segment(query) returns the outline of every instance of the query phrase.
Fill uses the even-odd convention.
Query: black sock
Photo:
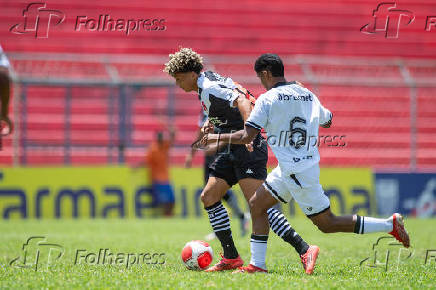
[[[270,208],[267,212],[268,214],[268,218],[270,226],[274,233],[275,233],[280,237],[286,242],[292,245],[300,256],[307,252],[309,246],[295,231],[290,225],[287,221],[284,215],[274,208]]]
[[[223,231],[215,232],[215,233],[221,244],[223,248],[224,253],[224,257],[230,259],[234,259],[238,257],[239,255],[234,243],[232,236],[231,229]]]
[[[363,234],[364,230],[364,225],[363,221],[364,217],[362,216],[356,215],[356,221],[354,229],[354,233],[359,234]]]
[[[220,241],[223,248],[225,258],[232,259],[237,258],[239,255],[234,243],[231,232],[229,219],[227,211],[221,202],[217,202],[217,203],[209,207],[205,208],[208,213],[208,216],[214,232],[217,237]]]

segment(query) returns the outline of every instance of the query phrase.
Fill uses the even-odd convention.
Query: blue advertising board
[[[382,216],[386,216],[396,212],[406,215],[424,218],[428,217],[432,217],[436,215],[436,173],[375,173],[375,185],[377,205],[377,213]]]

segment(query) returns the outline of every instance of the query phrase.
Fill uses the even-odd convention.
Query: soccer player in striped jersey
[[[266,143],[259,131],[249,145],[232,145],[219,148],[214,160],[209,167],[209,179],[201,195],[201,200],[206,210],[213,229],[223,248],[224,253],[221,261],[207,270],[209,272],[235,269],[243,265],[243,261],[239,255],[233,241],[228,214],[221,202],[222,198],[229,188],[238,183],[247,201],[252,197],[255,191],[265,180],[267,173],[266,167],[268,155]],[[213,129],[217,133],[228,133],[244,128],[244,123],[248,118],[251,112],[252,106],[251,98],[248,91],[229,78],[225,78],[216,73],[209,71],[203,72],[203,62],[201,56],[189,48],[181,48],[178,52],[170,55],[169,62],[165,64],[165,72],[174,77],[178,86],[187,92],[197,91],[202,108],[209,118],[202,130],[203,134],[207,134]],[[308,261],[302,257],[313,254],[318,248],[314,246],[309,246],[295,231],[289,224],[284,216],[277,209],[269,209],[270,217],[269,222],[273,231],[285,241],[292,245],[302,258],[302,260],[310,263],[309,267],[314,267],[316,260],[316,255]],[[262,235],[254,242],[265,245],[267,235]],[[302,265],[307,268],[307,263]]]
[[[245,236],[247,232],[249,220],[248,213],[247,214],[242,211],[235,193],[229,190],[222,198],[228,205],[232,210],[233,216],[235,216],[239,219],[240,225],[241,236]],[[209,167],[215,159],[216,148],[212,148],[212,146],[207,150],[205,150],[204,161],[203,167],[204,185],[206,185],[208,181],[209,177]],[[190,168],[192,165],[192,160],[196,153],[200,149],[192,147],[190,151],[187,155],[185,159],[185,168]],[[202,109],[201,112],[198,124],[199,127],[197,131],[197,139],[202,136],[201,129],[204,125],[207,120],[207,116]],[[204,238],[207,240],[211,240],[217,237],[213,231]]]
[[[293,82],[287,82],[284,76],[284,67],[281,59],[276,54],[264,54],[257,59],[254,68],[262,84],[268,90],[258,98],[254,109],[245,123],[245,129],[231,134],[209,134],[203,138],[202,144],[215,144],[219,142],[237,144],[248,144],[257,136],[263,127],[272,142],[268,142],[278,160],[279,165],[268,175],[265,182],[260,186],[249,202],[253,225],[252,241],[263,241],[268,234],[268,225],[269,209],[279,201],[287,203],[294,198],[302,210],[323,233],[346,232],[353,232],[359,234],[364,234],[376,232],[386,232],[392,235],[406,247],[410,245],[409,236],[404,227],[402,215],[396,213],[386,219],[367,217],[357,215],[337,216],[331,212],[329,199],[325,194],[319,182],[320,169],[319,165],[320,157],[317,146],[310,143],[311,138],[318,140],[318,126],[329,128],[332,122],[332,115],[330,111],[323,107],[316,95],[307,89]],[[250,266],[239,268],[239,272],[262,272],[266,270],[265,260],[266,250],[266,243],[262,244],[251,242],[251,249],[252,254]]]

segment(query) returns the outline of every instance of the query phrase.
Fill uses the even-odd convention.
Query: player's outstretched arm
[[[204,146],[211,144],[217,144],[218,147],[222,144],[248,144],[252,142],[261,130],[259,130],[249,126],[245,126],[245,129],[233,133],[221,134],[209,134],[203,137],[202,142]]]

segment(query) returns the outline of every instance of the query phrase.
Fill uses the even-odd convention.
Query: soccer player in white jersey
[[[12,129],[12,122],[9,117],[9,110],[10,88],[10,83],[9,70],[10,64],[1,46],[0,47],[0,91],[1,109],[0,116],[1,122],[5,122],[9,129],[7,132],[0,132],[2,134],[9,134]]]
[[[392,235],[407,248],[410,243],[408,234],[404,227],[402,215],[396,213],[386,219],[367,217],[357,215],[337,216],[331,212],[329,199],[325,194],[319,182],[320,171],[319,166],[320,157],[317,146],[313,146],[308,142],[313,138],[318,139],[318,126],[329,128],[333,119],[330,111],[323,107],[316,95],[307,89],[295,83],[288,83],[284,77],[284,67],[280,58],[274,54],[263,54],[256,60],[254,68],[262,84],[268,90],[257,99],[254,109],[245,123],[245,129],[231,134],[209,134],[203,138],[202,144],[213,144],[219,142],[229,142],[233,144],[248,144],[264,128],[268,136],[268,143],[278,160],[278,166],[267,177],[265,182],[257,190],[249,202],[253,225],[252,229],[255,236],[268,236],[268,219],[267,210],[279,201],[287,203],[294,198],[302,210],[323,233],[345,232],[353,232],[359,234],[378,232],[386,232]],[[249,266],[240,268],[238,272],[264,272],[266,268],[265,260],[266,252],[266,244],[257,243],[252,240],[251,245],[252,256]]]
[[[201,200],[208,215],[209,220],[215,234],[221,243],[224,253],[222,259],[216,264],[205,271],[210,272],[236,269],[244,264],[234,244],[227,211],[221,202],[222,196],[234,185],[238,183],[247,201],[252,197],[255,191],[264,181],[267,175],[266,165],[268,156],[268,152],[265,140],[259,132],[252,138],[252,146],[239,145],[217,146],[218,151],[209,167],[209,176],[208,181],[201,194]],[[169,62],[165,64],[165,71],[175,79],[178,86],[187,92],[197,92],[201,106],[208,118],[202,133],[206,133],[212,129],[218,133],[227,133],[244,129],[244,123],[251,112],[254,99],[245,88],[235,83],[231,78],[223,77],[212,71],[203,71],[203,62],[201,56],[189,48],[182,48],[177,52],[170,55]],[[316,262],[318,247],[308,245],[295,231],[289,224],[284,215],[272,207],[268,212],[267,222],[271,224],[271,229],[286,242],[293,246],[300,256],[304,269],[313,268]],[[260,244],[266,244],[266,236],[254,239]]]

